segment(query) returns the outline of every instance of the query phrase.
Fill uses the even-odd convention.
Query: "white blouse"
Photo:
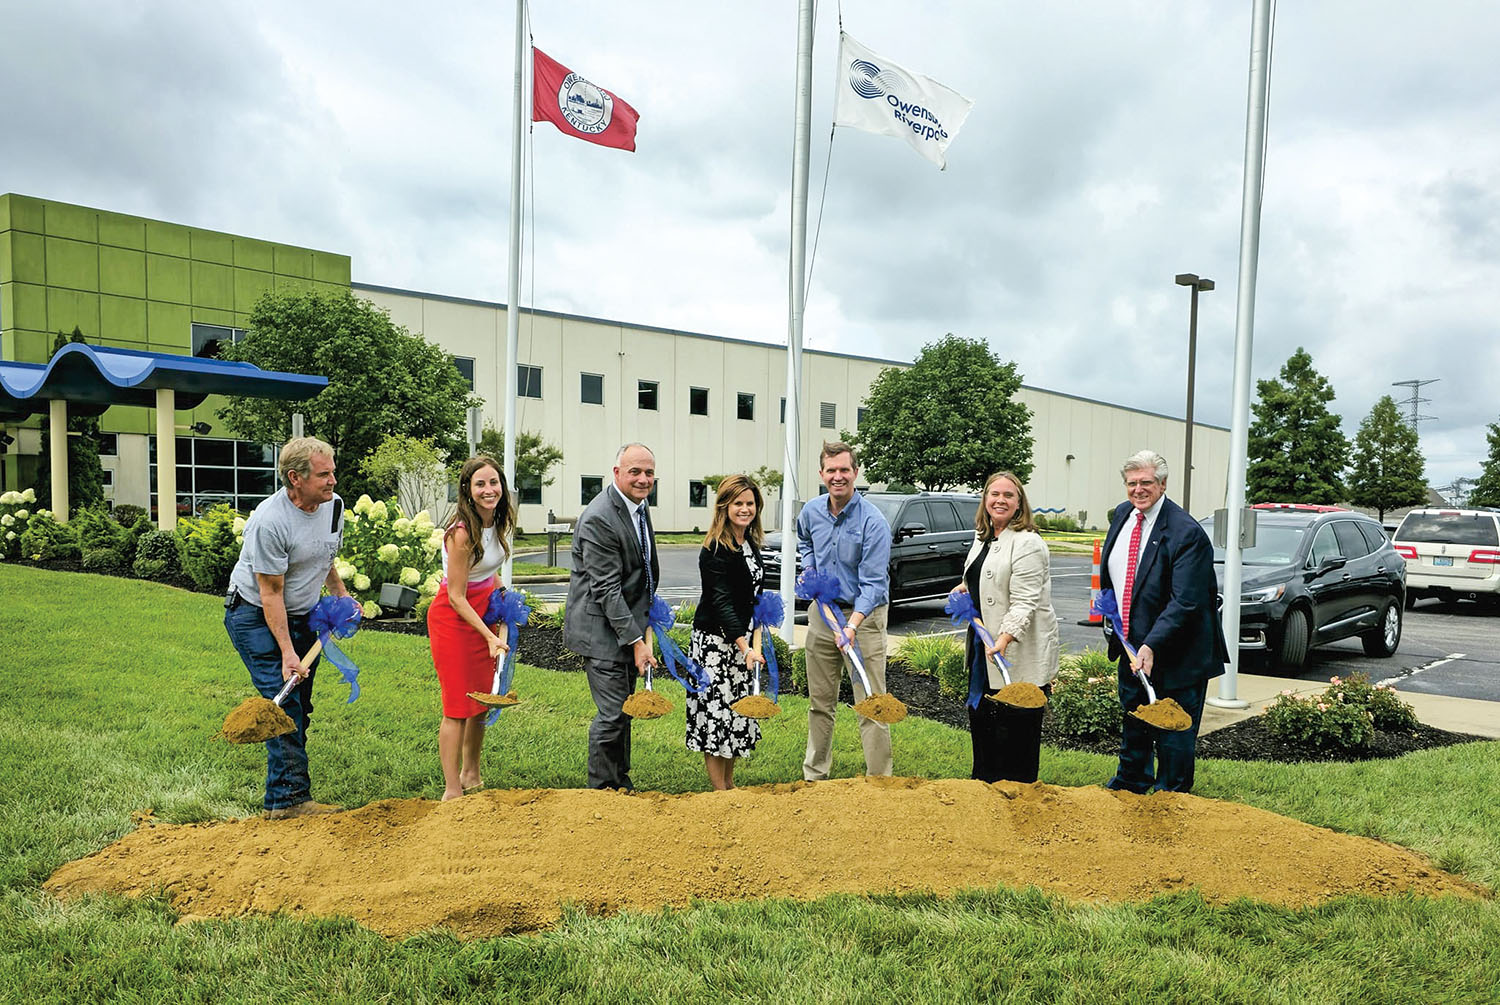
[[[491,526],[483,529],[481,537],[482,552],[480,560],[468,569],[468,582],[472,584],[481,582],[495,575],[503,563],[505,555],[495,527]],[[442,550],[443,579],[448,579],[448,563],[447,542],[445,537]]]

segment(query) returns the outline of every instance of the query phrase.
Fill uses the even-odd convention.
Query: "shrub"
[[[1088,649],[1075,656],[1068,656],[1062,660],[1049,702],[1049,712],[1057,728],[1066,735],[1084,740],[1090,740],[1120,735],[1122,712],[1118,695],[1117,668],[1103,650]]]
[[[696,614],[696,610],[698,605],[694,602],[684,602],[675,609],[675,623],[681,625],[691,625]]]
[[[970,672],[964,658],[964,649],[960,645],[943,654],[935,669],[940,693],[946,696],[966,698],[969,692],[970,680]]]
[[[227,587],[230,575],[239,557],[243,521],[228,504],[217,504],[200,518],[180,518],[175,532],[178,541],[182,570],[200,589],[221,591]]]
[[[935,676],[943,659],[956,650],[962,653],[962,646],[955,636],[942,634],[938,635],[915,635],[905,637],[890,655],[890,662],[903,665],[911,670],[929,676]]]
[[[85,555],[92,551],[107,550],[123,555],[130,541],[131,531],[117,522],[103,505],[80,508],[73,518],[72,523],[78,535],[80,548]]]
[[[442,531],[434,525],[428,513],[423,511],[410,518],[405,517],[396,503],[376,502],[362,495],[352,508],[345,511],[344,542],[335,568],[351,593],[365,605],[378,601],[381,585],[387,582],[397,582],[418,587],[424,600],[436,594],[441,575]],[[425,613],[425,606],[419,602],[420,609]]]
[[[1419,722],[1412,706],[1402,701],[1394,688],[1387,685],[1371,685],[1367,674],[1357,673],[1345,679],[1333,677],[1323,696],[1323,702],[1338,701],[1366,708],[1371,714],[1374,728],[1383,731],[1409,731],[1416,728]]]
[[[29,488],[22,492],[8,491],[0,495],[0,559],[14,559],[22,556],[21,541],[32,517],[37,512],[35,491]]]
[[[123,526],[130,527],[137,523],[141,518],[150,518],[145,508],[132,504],[120,504],[113,507],[112,514],[115,520]]]
[[[1284,741],[1318,748],[1357,751],[1367,748],[1375,730],[1373,717],[1367,708],[1337,700],[1325,700],[1327,694],[1302,698],[1284,690],[1265,711],[1268,729],[1273,736]]]
[[[92,548],[82,550],[82,567],[87,571],[109,574],[118,574],[124,571],[127,566],[122,550],[112,548]]]
[[[137,544],[132,569],[136,576],[144,579],[159,580],[175,577],[180,571],[180,553],[176,536],[172,532],[157,529],[148,531],[141,536]]]
[[[81,553],[76,532],[69,525],[58,523],[49,510],[42,509],[31,513],[25,530],[19,538],[21,556],[37,561],[46,561],[78,559]]]
[[[806,667],[806,651],[804,647],[792,651],[790,663],[790,671],[787,675],[790,682],[790,687],[784,686],[783,690],[806,694],[808,687]]]
[[[1039,530],[1048,530],[1060,532],[1076,532],[1081,530],[1078,521],[1069,515],[1061,513],[1053,514],[1034,513],[1033,518]]]

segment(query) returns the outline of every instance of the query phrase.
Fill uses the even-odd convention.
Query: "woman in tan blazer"
[[[985,694],[993,694],[1005,683],[990,654],[998,651],[1010,664],[1011,681],[1035,683],[1049,694],[1057,673],[1060,637],[1056,615],[1052,605],[1048,548],[1038,534],[1022,482],[1011,472],[1000,472],[988,477],[976,516],[976,539],[965,562],[965,580],[960,588],[968,590],[994,643],[983,655],[988,678],[979,682]],[[985,781],[1010,780],[1033,783],[1037,777],[1043,708],[1019,709],[983,698],[969,712],[974,756],[973,777]],[[966,639],[966,664],[975,674],[975,647],[983,647],[971,626]]]

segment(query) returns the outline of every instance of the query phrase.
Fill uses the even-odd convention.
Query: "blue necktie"
[[[650,567],[649,530],[647,525],[645,504],[641,504],[637,511],[640,546],[647,587],[647,594],[648,598],[654,594],[654,588]]]

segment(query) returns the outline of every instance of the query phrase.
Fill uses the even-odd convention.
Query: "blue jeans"
[[[1122,710],[1122,737],[1117,771],[1106,787],[1112,789],[1123,789],[1142,794],[1152,791],[1190,791],[1194,780],[1195,746],[1207,690],[1207,679],[1201,679],[1186,687],[1170,689],[1157,688],[1157,700],[1173,699],[1191,716],[1192,724],[1188,730],[1175,732],[1156,729],[1128,713],[1148,701],[1145,689],[1130,670],[1128,657],[1120,657],[1118,689]]]
[[[313,706],[312,695],[314,675],[310,672],[308,677],[289,694],[282,707],[296,725],[295,732],[267,740],[264,745],[267,753],[267,772],[264,805],[267,810],[285,808],[310,800],[310,790],[306,738]],[[224,622],[228,635],[250,673],[252,684],[264,698],[273,699],[283,687],[281,651],[265,620],[263,609],[240,598],[225,614]],[[299,656],[310,648],[316,637],[308,630],[306,615],[288,617],[290,635]],[[315,659],[309,671],[317,666]]]

